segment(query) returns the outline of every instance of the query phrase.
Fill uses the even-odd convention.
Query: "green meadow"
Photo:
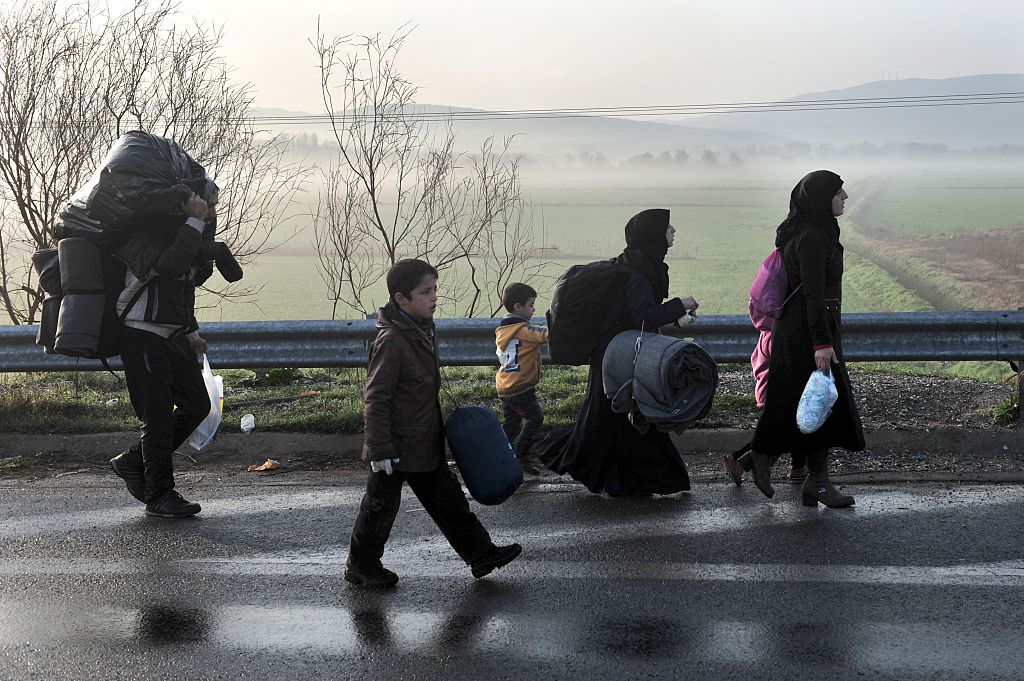
[[[647,207],[669,208],[678,233],[675,247],[669,253],[672,295],[693,295],[701,304],[702,314],[742,314],[746,312],[747,288],[761,260],[773,247],[775,227],[787,212],[790,189],[804,170],[766,170],[741,168],[671,174],[576,176],[543,179],[524,176],[524,189],[532,205],[536,246],[546,248],[539,273],[530,282],[539,292],[538,310],[545,311],[555,279],[570,265],[614,256],[623,248],[623,228],[629,217]],[[903,169],[889,173],[846,173],[846,187],[850,194],[847,216],[840,218],[847,250],[843,308],[849,312],[922,311],[934,309],[919,292],[963,303],[963,308],[988,309],[984,300],[969,300],[953,278],[925,262],[867,247],[862,236],[884,231],[888,238],[912,243],[918,237],[967,233],[1024,225],[1024,171],[999,169]],[[200,311],[201,321],[327,319],[333,305],[316,270],[309,227],[305,226],[280,254],[269,254],[248,268],[245,283],[259,291],[244,302],[228,302]],[[995,364],[900,364],[901,369],[1001,378],[1008,372]],[[387,299],[386,287],[381,280],[369,288],[369,297],[378,305]],[[440,316],[452,316],[455,306],[445,299],[445,278],[442,274]],[[337,318],[352,318],[358,314],[340,304]],[[492,293],[488,303],[497,308],[497,295]]]
[[[541,274],[530,282],[539,292],[538,307],[544,310],[556,277],[570,265],[615,256],[623,247],[623,227],[630,216],[648,207],[669,208],[678,233],[675,247],[668,253],[673,294],[696,296],[705,314],[742,314],[746,311],[747,287],[762,258],[772,249],[775,227],[787,212],[790,189],[799,172],[725,170],[717,173],[651,177],[629,186],[624,177],[600,178],[591,186],[582,178],[567,186],[525,186],[532,204],[537,246],[547,247]],[[844,308],[849,311],[916,311],[932,309],[915,291],[899,285],[891,275],[895,264],[879,256],[876,261],[857,252],[857,233],[881,227],[896,230],[910,238],[925,227],[934,232],[953,229],[982,229],[1019,223],[1024,210],[1024,172],[1017,179],[978,170],[978,175],[933,172],[887,178],[879,190],[877,177],[848,180],[850,218],[840,220],[848,236]],[[307,229],[298,235],[284,255],[269,254],[248,268],[245,282],[260,291],[244,303],[230,302],[201,313],[203,320],[292,319],[319,319],[331,317],[331,301],[315,266],[315,256],[294,254],[311,241]],[[382,281],[369,288],[370,298],[379,303],[388,296]],[[337,315],[346,319],[356,314],[342,304]],[[441,315],[454,308],[441,302]],[[1006,197],[1006,206],[992,197]],[[445,293],[445,281],[442,275],[440,292]],[[970,224],[960,216],[975,216]],[[989,179],[1000,185],[988,188]],[[956,205],[956,215],[947,208]]]
[[[901,171],[887,176],[884,185],[856,214],[857,222],[871,230],[882,229],[901,236],[951,235],[1024,225],[1024,170],[1004,168],[967,170],[923,169],[911,172]]]

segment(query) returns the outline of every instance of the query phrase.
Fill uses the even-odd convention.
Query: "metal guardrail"
[[[1024,311],[991,311],[981,312],[879,313],[850,313],[843,315],[843,344],[847,361],[972,360],[1018,360],[1024,358]],[[214,368],[282,368],[357,367],[366,365],[368,347],[375,334],[375,320],[299,321],[202,323],[202,335],[210,343],[210,362]],[[443,364],[452,366],[497,365],[493,342],[497,319],[438,319],[439,352]],[[694,338],[720,363],[748,362],[758,336],[745,315],[700,317],[696,324],[671,331],[672,335]],[[0,372],[98,370],[103,368],[100,362],[46,354],[35,344],[36,326],[9,326],[0,328]],[[116,357],[110,363],[112,368],[121,368]]]

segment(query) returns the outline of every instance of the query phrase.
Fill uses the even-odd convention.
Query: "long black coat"
[[[838,447],[857,452],[865,447],[861,422],[855,403],[841,345],[841,305],[844,249],[837,241],[833,248],[822,231],[809,227],[797,231],[782,247],[791,292],[802,286],[785,307],[782,315],[773,325],[766,404],[757,425],[752,445],[754,450],[766,454],[780,454],[786,452],[806,452],[814,449]],[[832,367],[839,396],[830,416],[818,431],[807,435],[800,433],[796,424],[797,406],[807,380],[815,369],[814,347],[832,344],[840,363]]]
[[[537,446],[541,459],[548,468],[560,474],[569,474],[595,493],[605,492],[615,496],[644,496],[652,494],[668,494],[691,489],[686,467],[668,434],[652,429],[642,435],[628,422],[627,415],[613,412],[610,401],[604,394],[602,367],[605,350],[616,334],[629,329],[643,329],[650,332],[675,321],[686,313],[681,300],[676,297],[662,303],[648,277],[634,272],[623,272],[604,316],[598,346],[591,358],[587,392],[575,426],[555,430]]]

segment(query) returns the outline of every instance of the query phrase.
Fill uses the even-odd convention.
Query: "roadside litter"
[[[257,465],[250,465],[247,470],[251,472],[267,471],[277,469],[281,467],[280,461],[268,458],[263,464]]]

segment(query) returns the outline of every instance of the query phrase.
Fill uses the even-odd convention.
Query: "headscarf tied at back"
[[[841,177],[833,172],[825,170],[817,170],[806,175],[792,190],[788,217],[778,226],[775,246],[780,249],[796,233],[806,228],[818,229],[825,233],[828,239],[830,248],[834,248],[839,239],[840,229],[832,210],[832,200],[842,187],[843,181]]]
[[[658,298],[662,300],[668,297],[668,267],[664,262],[668,249],[666,235],[669,225],[670,210],[662,209],[647,209],[633,216],[625,226],[626,249],[615,259],[621,264],[643,275],[650,281]]]

